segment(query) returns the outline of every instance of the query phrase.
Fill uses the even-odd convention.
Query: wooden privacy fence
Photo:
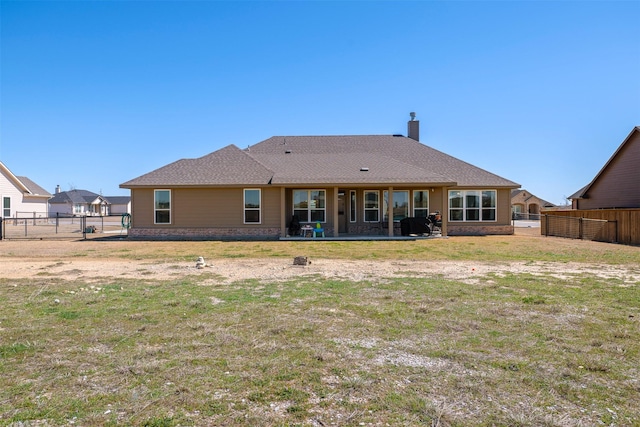
[[[632,209],[612,209],[588,210],[544,211],[541,216],[541,234],[548,236],[554,236],[633,245],[640,245],[640,208]]]

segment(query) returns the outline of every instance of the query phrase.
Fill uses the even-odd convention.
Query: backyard
[[[91,425],[190,426],[419,426],[578,426],[595,425],[640,426],[640,247],[538,236],[539,230],[520,229],[514,236],[460,237],[416,241],[196,242],[136,242],[121,238],[44,241],[0,241],[0,425],[23,426]],[[308,256],[309,265],[292,265],[295,256]],[[199,256],[207,262],[205,268],[195,268]]]

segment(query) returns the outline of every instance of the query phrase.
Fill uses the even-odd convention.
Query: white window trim
[[[322,188],[312,189],[307,189],[301,188],[299,189],[294,189],[293,192],[298,191],[306,191],[308,196],[307,201],[308,205],[306,209],[307,213],[307,219],[300,218],[300,222],[305,223],[314,223],[319,222],[323,224],[327,223],[327,190]],[[311,209],[311,192],[316,191],[321,192],[320,191],[324,192],[324,208],[317,208]],[[319,221],[311,220],[311,210],[318,211],[324,211],[324,221]],[[292,213],[295,215],[296,208],[295,207],[295,203],[293,203],[293,209]]]
[[[456,223],[460,223],[464,222],[471,223],[480,223],[497,222],[498,218],[498,191],[495,189],[457,189],[448,191],[448,200],[449,222]],[[479,219],[477,220],[467,220],[466,193],[471,191],[480,193]],[[495,205],[491,208],[484,208],[482,205],[482,193],[488,191],[495,192]],[[462,197],[463,205],[461,208],[453,208],[450,206],[451,196],[451,192],[460,192]],[[482,213],[483,209],[493,209],[495,212],[493,220],[482,220]],[[463,220],[455,220],[451,218],[452,210],[462,210],[463,216]]]
[[[363,190],[363,222],[368,223],[378,223],[381,221],[380,214],[381,203],[380,192],[379,190]],[[367,208],[366,205],[366,194],[369,193],[375,193],[379,196],[377,197],[378,203],[378,207],[374,209],[375,208]],[[376,209],[378,213],[377,217],[378,217],[377,221],[367,221],[366,216],[367,211],[372,211]]]
[[[349,222],[352,223],[356,223],[357,221],[357,192],[354,190],[350,190],[349,195],[350,193],[349,204]],[[352,215],[353,212],[353,217]]]
[[[172,193],[171,189],[154,189],[153,210],[153,217],[154,225],[171,225],[173,220],[172,209]],[[169,209],[156,209],[156,191],[169,191]],[[156,222],[156,211],[169,211],[169,222],[161,222],[163,223]]]
[[[416,218],[416,209],[420,209],[421,210],[425,208],[416,208],[415,203],[415,195],[417,192],[421,192],[426,193],[427,197],[427,208],[426,217],[428,217],[430,208],[430,191],[427,189],[419,189],[415,190],[412,190],[411,198],[410,202],[412,206],[411,207],[412,216]]]
[[[243,223],[251,225],[258,225],[262,224],[262,192],[260,188],[244,188],[243,191]],[[246,208],[246,191],[259,191],[259,208]],[[259,215],[259,222],[246,222],[246,211],[258,211]]]
[[[2,199],[2,215],[0,215],[0,217],[9,218],[11,217],[11,197],[9,196],[3,196]],[[8,200],[9,202],[9,208],[5,208],[5,200]],[[5,215],[5,211],[8,210],[9,215]]]

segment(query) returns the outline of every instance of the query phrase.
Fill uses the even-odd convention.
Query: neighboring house
[[[512,234],[510,193],[518,184],[450,156],[418,142],[419,122],[413,119],[408,123],[409,137],[397,135],[344,136],[275,136],[243,150],[231,145],[197,159],[182,159],[124,183],[119,187],[130,189],[132,198],[132,228],[128,231],[131,238],[186,239],[251,238],[267,239],[287,236],[291,219],[296,215],[302,223],[321,224],[327,237],[369,234],[375,229],[389,235],[394,234],[394,224],[404,217],[424,217],[438,210],[443,216],[442,235]]]
[[[107,199],[110,203],[110,211],[111,215],[115,215],[130,214],[131,212],[131,196],[107,196]]]
[[[49,209],[50,215],[54,217],[58,215],[89,216],[106,216],[110,215],[110,203],[108,199],[98,194],[85,190],[80,190],[60,191],[60,187],[57,186],[55,194],[49,201]]]
[[[526,219],[539,220],[541,208],[549,209],[555,207],[555,205],[549,202],[539,198],[526,190],[516,189],[511,191],[511,197],[512,213],[513,219]]]
[[[0,161],[0,198],[1,206],[0,217],[4,218],[33,217],[48,217],[48,200],[52,195],[43,188],[32,181],[27,177],[15,175]]]
[[[640,127],[636,126],[590,183],[569,197],[572,201],[572,209],[582,209],[640,208]]]

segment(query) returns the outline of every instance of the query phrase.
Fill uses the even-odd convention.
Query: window
[[[155,224],[171,224],[170,217],[171,195],[171,190],[154,190],[154,216]]]
[[[496,190],[453,190],[449,192],[449,217],[450,221],[496,221]]]
[[[379,215],[380,202],[379,197],[379,191],[364,191],[364,222],[380,222]]]
[[[3,217],[8,218],[11,216],[11,201],[10,197],[4,197],[3,200]]]
[[[393,221],[399,221],[409,216],[409,191],[393,191]],[[384,191],[383,215],[384,221],[388,221],[388,191]]]
[[[357,221],[356,200],[356,191],[352,190],[350,192],[350,222],[353,222],[352,223]]]
[[[486,190],[482,192],[482,221],[496,221],[497,217],[496,213],[497,211],[497,204],[496,200],[497,194],[495,190]]]
[[[519,219],[523,218],[523,214],[522,216],[523,210],[523,206],[519,204],[514,204],[516,205],[512,205],[512,219]]]
[[[325,190],[293,190],[293,198],[294,210],[293,214],[298,216],[299,220],[302,222],[325,222],[326,206],[325,200],[326,196]]]
[[[244,223],[261,223],[261,189],[244,189]]]
[[[417,190],[413,192],[413,216],[420,218],[427,218],[429,213],[429,190]]]

